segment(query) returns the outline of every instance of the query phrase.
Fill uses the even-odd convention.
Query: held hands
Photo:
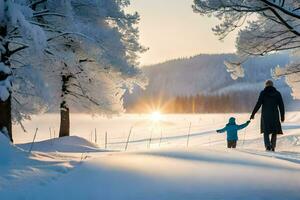
[[[284,122],[285,121],[285,117],[283,116],[281,116],[281,122]],[[254,119],[254,115],[251,115],[250,117],[249,124],[251,119],[252,121]],[[248,124],[248,121],[247,122]]]

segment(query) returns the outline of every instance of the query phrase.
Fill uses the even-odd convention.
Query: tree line
[[[250,112],[255,104],[257,100],[258,95],[259,91],[233,91],[228,93],[220,94],[201,94],[186,96],[177,96],[172,98],[162,97],[145,97],[141,98],[133,104],[129,104],[125,107],[127,112],[134,113],[141,113],[148,112],[146,108],[149,108],[149,111],[153,110],[158,109],[165,113],[219,113],[242,112]]]
[[[248,112],[252,109],[255,104],[257,96],[257,92],[232,92],[227,94],[213,95],[202,95],[190,96],[176,97],[173,101],[171,107],[171,112],[180,113],[220,113],[243,112]]]

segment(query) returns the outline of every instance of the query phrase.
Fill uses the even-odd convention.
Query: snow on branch
[[[287,65],[284,67],[277,66],[272,72],[273,77],[276,78],[285,77],[286,79],[287,84],[291,87],[292,91],[292,96],[296,99],[300,99],[300,62],[291,62],[291,63]]]
[[[227,69],[228,70],[226,71],[230,73],[231,77],[233,80],[238,80],[236,79],[240,78],[244,77],[245,73],[244,75],[244,68],[243,68],[241,63],[236,63],[225,61],[224,62],[224,63]]]
[[[288,52],[299,51],[300,47],[300,0],[259,0],[255,1],[251,0],[194,0],[193,8],[194,12],[204,15],[214,16],[220,20],[220,23],[212,30],[222,39],[234,30],[239,30],[236,42],[237,52],[241,58],[242,57],[263,56],[267,54],[271,54],[277,52],[291,50]],[[291,87],[295,97],[300,98],[300,89],[299,80],[300,71],[299,66],[300,60],[293,62],[282,68],[278,67],[273,70],[274,77],[278,77],[285,76],[288,83]],[[225,62],[227,69],[227,71],[231,73],[231,77],[234,79],[244,76],[244,71],[240,63],[235,63]]]

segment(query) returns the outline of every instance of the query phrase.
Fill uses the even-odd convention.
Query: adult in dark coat
[[[273,82],[271,80],[267,80],[265,85],[265,89],[260,93],[259,98],[255,106],[251,116],[250,119],[254,119],[254,117],[257,112],[260,108],[262,105],[261,118],[261,131],[264,135],[264,139],[265,147],[267,151],[275,151],[277,136],[279,134],[283,134],[281,126],[281,122],[284,122],[285,118],[285,113],[284,104],[280,92],[276,90],[277,89],[273,86]],[[272,135],[271,140],[270,139],[270,135]]]

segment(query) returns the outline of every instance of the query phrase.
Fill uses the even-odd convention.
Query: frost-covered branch
[[[273,8],[276,13],[278,13],[278,15],[280,15],[279,13],[275,11],[276,10],[278,10],[289,16],[299,19],[300,19],[300,13],[296,12],[296,11],[300,10],[299,9],[299,4],[292,4],[293,1],[289,1],[285,2],[284,0],[282,4],[277,3],[276,5],[275,1],[264,0],[260,0],[271,8]],[[288,7],[292,8],[292,11],[285,7],[285,4],[286,2]],[[293,6],[298,6],[298,7],[293,8]],[[291,5],[292,7],[290,7]]]
[[[82,37],[83,37],[92,41],[94,41],[94,39],[86,35],[79,32],[63,32],[47,39],[47,41],[50,41],[58,38],[61,37],[68,35],[76,35]]]
[[[242,57],[261,55],[288,50],[293,54],[293,52],[299,52],[300,44],[300,0],[256,0],[258,1],[246,0],[242,1],[238,0],[194,0],[193,8],[195,12],[204,15],[212,15],[216,17],[220,20],[220,24],[212,30],[222,39],[234,30],[239,29],[236,45],[238,54]],[[278,76],[285,76],[288,82],[294,91],[300,86],[298,82],[299,71],[298,60],[282,68],[277,68],[275,71]],[[232,74],[233,78],[237,78],[236,71],[240,72],[241,65],[230,62],[226,64]],[[243,17],[248,19],[242,26],[235,26],[244,18]],[[294,94],[298,94],[298,92],[293,92]],[[296,95],[298,99],[300,96]]]
[[[45,12],[41,12],[43,13],[35,13],[34,12],[33,17],[37,17],[50,16],[54,16],[65,17],[67,16],[59,13]]]
[[[37,1],[33,1],[27,5],[30,6],[28,7],[32,8],[38,5],[39,4],[44,3],[48,0],[35,0]]]

